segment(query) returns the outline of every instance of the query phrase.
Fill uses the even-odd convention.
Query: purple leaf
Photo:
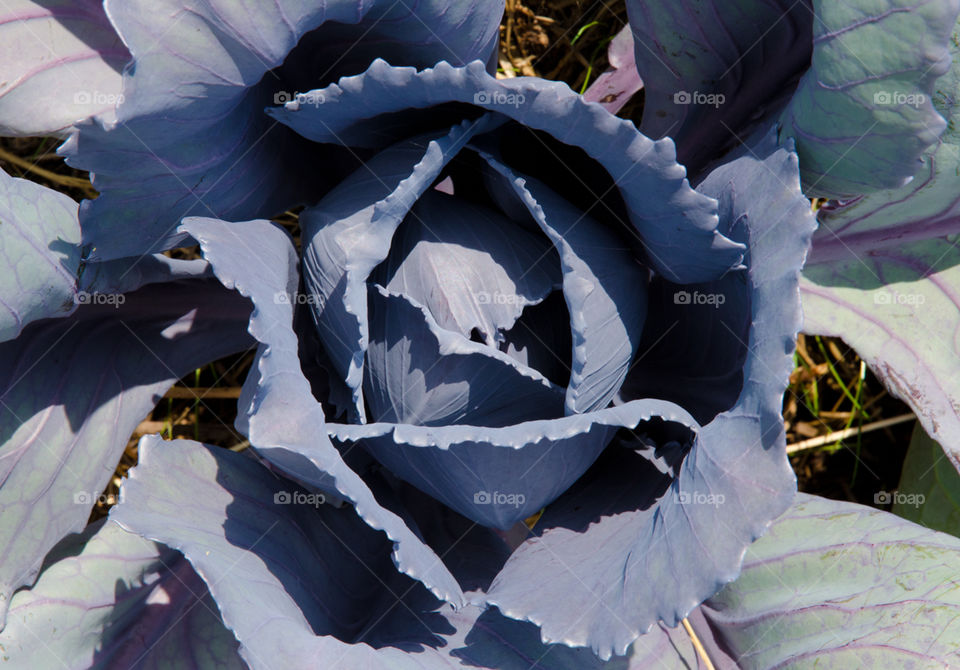
[[[469,338],[474,334],[486,344],[495,348],[503,339],[503,333],[512,329],[526,307],[540,304],[561,282],[560,262],[547,237],[524,229],[492,207],[486,207],[430,189],[422,193],[392,240],[387,257],[374,277],[389,292],[401,295],[425,307],[440,327]]]
[[[791,501],[794,476],[787,460],[780,402],[792,365],[791,353],[800,318],[796,283],[814,224],[807,200],[800,194],[795,155],[776,147],[772,133],[750,153],[734,159],[712,172],[698,189],[719,199],[723,231],[750,243],[747,260],[750,291],[751,325],[742,386],[738,403],[684,440],[667,429],[655,429],[651,438],[661,465],[655,467],[643,456],[621,449],[607,455],[570,491],[545,510],[534,537],[515,551],[490,589],[487,600],[509,616],[538,623],[545,641],[590,647],[603,658],[620,653],[659,619],[671,626],[738,573],[743,551]],[[572,601],[582,604],[574,610],[563,605]]]
[[[698,0],[684,4],[628,2],[637,67],[646,84],[642,131],[653,137],[671,136],[676,139],[678,160],[696,174],[719,155],[740,143],[778,114],[783,138],[793,137],[799,157],[803,190],[810,197],[844,197],[902,185],[916,170],[919,159],[945,127],[930,102],[936,78],[947,71],[950,30],[960,10],[957,0],[918,4],[900,0],[878,3],[861,0],[845,3],[769,0],[741,0],[731,3]]]
[[[721,2],[702,0],[680,3],[627,1],[636,65],[645,85],[644,107],[641,131],[653,138],[668,136],[676,140],[678,160],[696,176],[708,163],[749,135],[751,128],[769,119],[786,102],[811,58],[813,16],[809,0],[740,0]]]
[[[600,75],[583,94],[584,99],[590,102],[597,102],[614,114],[624,106],[636,92],[644,87],[636,66],[632,33],[628,24],[611,41],[606,54],[611,68]]]
[[[418,199],[437,178],[444,167],[485,122],[464,122],[439,137],[425,137],[396,145],[380,153],[336,187],[315,207],[307,208],[301,215],[304,245],[303,268],[306,290],[315,299],[310,305],[314,322],[322,336],[328,343],[327,350],[336,369],[352,391],[356,417],[366,418],[362,397],[363,359],[368,342],[367,290],[366,281],[373,269],[387,258],[395,232]]]
[[[16,338],[30,322],[44,318],[68,315],[75,309],[79,299],[76,283],[80,262],[80,230],[77,221],[77,204],[67,196],[30,181],[11,177],[0,169],[0,264],[4,268],[0,280],[0,342]]]
[[[520,363],[505,353],[442,328],[432,317],[427,309],[403,295],[392,293],[379,286],[372,286],[370,290],[371,320],[369,349],[367,355],[366,397],[374,422],[435,427],[460,424],[479,426],[504,426],[527,420],[552,418],[561,414],[562,390],[538,372]]]
[[[226,623],[240,642],[240,655],[255,670],[280,667],[394,668],[398,670],[454,670],[468,666],[504,670],[525,670],[533,664],[545,670],[641,670],[647,667],[627,657],[603,663],[587,650],[540,643],[535,627],[471,605],[457,611],[435,599],[413,580],[392,570],[389,539],[368,527],[349,506],[338,508],[320,502],[294,483],[276,478],[250,458],[183,439],[165,443],[153,436],[141,440],[139,461],[122,488],[123,503],[113,509],[112,519],[127,529],[179,549],[208,584]],[[504,553],[496,548],[497,540],[452,514],[415,514],[426,539],[446,555],[464,580],[469,572],[488,581]],[[190,505],[183,506],[183,491],[190,491]],[[460,563],[469,556],[470,566]]]
[[[637,349],[647,311],[647,287],[649,271],[637,262],[632,250],[616,232],[602,225],[586,212],[581,212],[538,180],[513,173],[507,166],[485,154],[490,165],[502,175],[544,233],[555,246],[563,265],[563,291],[569,313],[573,344],[571,373],[566,393],[565,406],[567,414],[586,413],[606,407],[617,393],[626,377]]]
[[[343,167],[356,164],[348,154],[336,150],[320,151],[263,114],[264,108],[363,69],[377,56],[423,68],[443,59],[460,64],[487,57],[493,53],[503,2],[459,3],[443,0],[425,0],[412,4],[387,1],[325,0],[306,2],[192,4],[181,0],[107,0],[106,7],[112,23],[133,54],[133,65],[124,72],[124,99],[117,109],[117,119],[96,119],[80,126],[60,150],[71,165],[92,172],[99,197],[84,202],[80,211],[85,244],[92,245],[91,259],[104,260],[162,251],[181,242],[175,226],[186,215],[212,216],[240,220],[276,214],[298,203],[314,200],[336,180]],[[302,170],[304,164],[318,165],[318,170]]]
[[[442,562],[397,515],[380,505],[362,479],[347,466],[326,435],[323,409],[311,394],[310,386],[301,369],[298,353],[299,345],[292,326],[294,298],[298,284],[295,250],[289,237],[282,229],[266,221],[229,223],[208,219],[191,218],[184,223],[183,229],[200,242],[205,257],[222,283],[249,298],[255,306],[248,329],[260,344],[257,356],[243,388],[236,425],[250,440],[259,453],[279,469],[295,479],[354,503],[360,515],[371,527],[384,532],[394,543],[394,560],[398,569],[419,579],[439,598],[456,603],[463,603],[462,590]],[[245,241],[256,241],[255,248]]]
[[[32,323],[17,339],[0,344],[0,515],[0,621],[4,616],[11,592],[33,581],[46,552],[66,534],[84,527],[93,503],[108,482],[134,428],[178,378],[201,365],[249,346],[250,340],[244,329],[250,304],[211,281],[190,281],[154,285],[126,295],[102,295],[103,300],[81,307],[71,317]]]
[[[506,529],[541,509],[560,495],[588,469],[619,428],[635,428],[640,422],[657,417],[693,429],[697,425],[686,411],[671,403],[655,400],[637,400],[621,406],[558,418],[530,421],[502,427],[490,427],[467,425],[427,426],[381,423],[359,425],[329,424],[328,429],[336,441],[347,444],[361,441],[366,449],[394,473],[467,517],[485,525]]]
[[[237,653],[238,643],[221,621],[217,607],[200,578],[180,554],[125,531],[113,523],[96,522],[79,534],[66,536],[47,556],[42,573],[33,587],[18,591],[11,601],[7,624],[0,636],[0,652],[6,668],[54,667],[69,670],[120,668],[184,670],[239,670],[246,667]]]
[[[613,181],[626,204],[630,223],[636,228],[653,268],[672,279],[685,282],[713,279],[739,264],[742,248],[718,233],[713,200],[694,192],[687,183],[685,170],[675,162],[672,141],[653,142],[637,132],[634,126],[585,101],[564,84],[525,77],[499,81],[488,74],[481,63],[475,62],[459,69],[443,62],[428,70],[393,67],[378,59],[361,75],[341,79],[337,84],[311,92],[318,104],[308,105],[295,101],[269,111],[270,115],[309,139],[319,142],[339,142],[363,121],[373,120],[386,127],[396,123],[391,113],[435,107],[450,102],[467,103],[512,119],[533,131],[544,131],[560,142],[581,149],[603,167]],[[361,126],[365,135],[374,131],[369,123]]]
[[[800,494],[789,511],[772,525],[770,532],[748,549],[740,578],[706,602],[692,622],[699,636],[706,642],[717,668],[815,667],[829,670],[886,665],[893,667],[952,667],[960,663],[956,640],[960,638],[960,604],[955,576],[960,568],[960,539],[923,528],[891,514],[855,504]]]
[[[0,135],[63,135],[71,125],[96,114],[107,121],[115,119],[115,106],[123,99],[121,71],[130,59],[130,54],[108,19],[101,0],[5,0],[0,9]]]

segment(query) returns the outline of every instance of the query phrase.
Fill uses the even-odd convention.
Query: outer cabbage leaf
[[[810,667],[836,669],[889,666],[935,668],[954,667],[960,660],[955,640],[960,633],[957,614],[960,604],[954,579],[960,563],[958,538],[923,528],[891,514],[855,504],[799,494],[790,509],[772,524],[770,531],[747,549],[741,576],[691,613],[688,620],[713,665],[718,670],[763,670],[776,667]],[[683,629],[659,626],[635,642],[634,658],[641,648],[648,650],[644,667],[707,670],[704,660],[689,649],[689,638]]]
[[[924,3],[896,0],[879,3],[866,0],[842,3],[814,0],[813,60],[781,118],[784,137],[795,137],[804,191],[810,197],[842,197],[902,186],[913,176],[925,151],[934,143],[947,125],[931,104],[936,79],[950,68],[950,36],[960,8],[958,0]]]
[[[82,273],[78,280],[80,294],[86,294],[80,302],[92,302],[108,300],[106,297],[96,298],[91,297],[98,294],[105,296],[133,291],[144,286],[176,280],[214,278],[212,270],[204,260],[188,260],[172,258],[161,254],[140,257],[136,259],[128,258],[100,263],[85,263],[82,267]]]
[[[114,119],[114,107],[121,99],[121,71],[131,56],[108,20],[101,0],[5,0],[0,10],[0,135],[45,135],[60,134],[76,122],[97,114],[106,120]]]
[[[722,2],[699,0],[684,3],[628,1],[627,7],[636,66],[645,83],[644,111],[640,129],[651,137],[671,136],[677,143],[677,159],[695,174],[723,151],[739,143],[739,137],[746,137],[750,125],[773,113],[793,91],[799,76],[810,62],[812,13],[808,0],[740,0]]]
[[[918,4],[905,1],[836,3],[819,1],[738,0],[732,4],[703,0],[682,4],[627,2],[636,64],[647,85],[641,130],[653,137],[675,137],[678,157],[694,174],[725,150],[749,136],[757,123],[779,113],[783,139],[794,138],[799,157],[803,190],[810,197],[843,197],[899,186],[912,176],[924,151],[935,142],[945,125],[930,103],[936,78],[947,71],[950,28],[956,20],[960,5],[956,0]]]
[[[182,217],[192,214],[238,219],[267,216],[316,197],[344,159],[343,153],[318,154],[307,144],[262,114],[264,108],[347,74],[362,71],[376,55],[422,67],[444,59],[460,63],[487,58],[493,51],[503,2],[457,3],[446,0],[430,0],[412,5],[381,0],[362,3],[350,0],[281,1],[277,3],[219,3],[198,5],[182,0],[106,1],[107,14],[133,55],[133,65],[124,72],[124,99],[117,109],[117,119],[96,119],[79,127],[61,150],[70,164],[91,172],[100,197],[81,206],[84,242],[92,246],[91,259],[106,260],[170,248],[181,240],[174,230]],[[307,175],[299,166],[315,162],[324,169]]]
[[[401,517],[380,505],[367,485],[343,460],[326,435],[323,407],[312,397],[310,385],[300,368],[299,344],[292,325],[294,299],[299,281],[296,269],[296,252],[288,235],[278,226],[266,221],[230,223],[209,219],[191,218],[184,222],[183,229],[200,242],[205,257],[222,283],[249,298],[255,306],[248,329],[260,344],[251,372],[246,379],[239,403],[237,428],[248,436],[253,447],[274,466],[291,477],[312,487],[354,503],[360,516],[373,528],[383,531],[394,543],[394,561],[399,570],[420,580],[439,598],[458,604],[463,602],[462,590],[440,559],[406,524]]]
[[[960,423],[957,412],[960,407],[960,366],[957,339],[960,275],[960,253],[955,246],[956,236],[904,243],[900,248],[877,249],[851,260],[812,264],[805,269],[802,287],[806,332],[841,337],[856,350],[892,393],[911,406],[926,431],[943,446],[954,466],[960,469]]]
[[[83,529],[94,501],[107,484],[134,428],[178,378],[199,366],[249,346],[250,340],[244,329],[249,313],[249,304],[211,281],[188,281],[154,285],[126,295],[102,296],[110,300],[81,307],[69,318],[42,321],[29,325],[19,338],[0,345],[0,621],[4,620],[11,593],[34,579],[44,556],[63,535]]]
[[[34,587],[17,592],[11,602],[7,625],[0,634],[0,645],[4,666],[15,669],[54,667],[77,670],[135,667],[139,670],[166,669],[240,670],[247,667],[238,656],[236,639],[223,625],[215,602],[201,579],[182,556],[173,551],[125,531],[113,523],[96,522],[81,533],[64,538],[47,556],[42,573]]]
[[[893,394],[911,405],[928,434],[944,447],[953,464],[960,470],[960,356],[956,332],[960,324],[960,252],[956,245],[960,227],[960,200],[957,196],[957,172],[960,168],[960,110],[960,71],[956,66],[939,83],[941,88],[934,102],[951,124],[938,145],[926,154],[923,165],[911,182],[900,189],[878,192],[849,202],[829,203],[819,211],[820,224],[801,285],[807,332],[842,337],[870,366]],[[960,61],[960,30],[954,28],[953,56]]]
[[[736,405],[696,432],[687,446],[674,438],[659,445],[658,455],[672,453],[670,469],[654,468],[644,457],[628,452],[601,462],[570,492],[548,507],[535,528],[536,536],[516,550],[492,586],[487,599],[511,617],[539,623],[545,641],[592,647],[602,658],[622,652],[659,619],[672,625],[737,575],[744,550],[791,501],[794,477],[786,457],[780,402],[792,364],[790,353],[800,323],[797,282],[814,224],[809,205],[799,190],[796,155],[775,147],[771,134],[750,155],[739,157],[713,171],[698,188],[719,199],[725,233],[749,243],[747,265],[750,290],[751,325],[741,393]],[[583,604],[574,610],[564,605],[572,601]]]
[[[416,583],[395,572],[389,558],[389,541],[380,533],[366,527],[349,506],[337,509],[315,498],[305,505],[308,492],[292,483],[276,477],[252,459],[185,440],[165,442],[154,436],[141,439],[138,463],[123,486],[124,503],[111,510],[111,519],[127,529],[181,550],[208,585],[226,624],[240,640],[240,654],[251,667],[310,667],[343,659],[351,648],[339,640],[362,637],[383,589],[396,594]],[[378,655],[368,644],[358,644],[355,658],[371,661]],[[177,498],[184,486],[192,492],[192,504],[184,509]],[[390,648],[383,655],[395,661],[407,654]],[[422,624],[414,615],[413,622],[431,632],[430,620]]]
[[[17,337],[26,325],[37,319],[71,314],[78,302],[77,275],[80,265],[80,235],[76,203],[69,197],[30,181],[11,177],[0,169],[0,264],[4,269],[0,277],[0,343]]]
[[[212,276],[206,263],[174,259],[161,255],[147,256],[104,263],[85,263],[81,261],[80,231],[77,219],[77,204],[67,196],[25,179],[13,178],[0,170],[0,258],[6,270],[0,280],[0,342],[16,338],[29,323],[40,319],[69,316],[79,305],[116,300],[107,296],[133,291],[145,285],[174,280]]]
[[[455,67],[443,62],[430,69],[419,71],[413,68],[393,67],[378,59],[361,75],[344,78],[329,87],[310,92],[317,104],[309,105],[297,101],[269,110],[269,114],[307,138],[319,142],[346,142],[360,121],[373,120],[387,127],[394,123],[391,113],[434,107],[452,102],[467,103],[514,120],[529,129],[547,132],[559,141],[582,149],[608,172],[625,200],[631,222],[639,233],[650,264],[667,277],[684,282],[713,279],[740,263],[742,248],[717,232],[715,201],[693,191],[685,179],[686,171],[676,163],[672,141],[653,142],[639,133],[631,123],[614,117],[597,105],[586,103],[564,84],[525,77],[499,81],[487,73],[482,63],[474,62],[465,67]],[[365,136],[373,132],[369,124],[361,125]]]
[[[304,668],[339,664],[351,668],[414,670],[452,670],[466,666],[505,670],[525,670],[533,664],[546,670],[641,670],[649,657],[641,652],[603,662],[586,650],[540,643],[535,627],[471,605],[457,611],[430,596],[420,585],[394,571],[389,561],[389,540],[363,523],[350,506],[338,508],[306,499],[308,491],[272,475],[252,459],[183,439],[165,443],[152,435],[141,440],[139,463],[121,489],[124,502],[113,509],[110,517],[125,528],[180,549],[204,579],[221,610],[224,621],[239,639],[241,656],[255,670],[280,667]],[[455,565],[462,580],[470,573],[489,583],[503,552],[494,548],[495,540],[464,520],[450,522],[447,512],[432,516],[422,512],[415,514],[425,537]],[[184,509],[181,501],[183,487],[190,489],[193,503]]]
[[[706,640],[718,668],[813,667],[831,669],[880,666],[905,667],[952,667],[960,663],[956,640],[960,638],[960,600],[955,582],[960,563],[960,541],[954,537],[926,529],[888,513],[854,504],[799,494],[793,507],[772,525],[771,531],[748,549],[740,578],[708,601],[693,624],[701,639]]]

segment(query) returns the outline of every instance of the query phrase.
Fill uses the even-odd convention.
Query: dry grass
[[[516,0],[507,0],[504,21],[501,27],[501,42],[499,60],[501,76],[536,76],[565,82],[579,92],[607,67],[606,44],[626,23],[626,11],[623,3],[590,2],[581,0],[564,0],[521,3]]]

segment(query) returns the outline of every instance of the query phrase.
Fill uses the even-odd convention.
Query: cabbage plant
[[[747,1],[728,6],[628,2],[631,30],[614,42],[617,68],[585,96],[539,78],[498,79],[493,70],[503,3],[348,1],[272,4],[162,2],[46,3],[18,0],[0,9],[5,45],[0,127],[6,135],[60,135],[67,164],[89,171],[98,196],[80,202],[37,184],[0,173],[0,464],[0,654],[9,667],[438,668],[858,667],[960,663],[952,572],[960,565],[960,541],[884,512],[796,493],[780,409],[802,313],[823,332],[859,328],[864,355],[899,319],[853,318],[836,296],[896,295],[898,277],[882,269],[866,282],[846,253],[882,264],[895,245],[915,273],[950,295],[950,281],[923,268],[950,256],[952,195],[937,178],[953,170],[952,121],[955,2],[820,4]],[[133,429],[178,377],[213,360],[249,349],[256,353],[239,398],[235,427],[250,443],[243,452],[147,435],[108,519],[88,523],[91,506],[112,475]],[[637,124],[610,113],[639,83],[644,80],[644,116]],[[903,389],[924,417],[944,411],[942,403]],[[268,217],[300,206],[295,237]],[[202,259],[178,260],[164,251],[197,245]],[[883,307],[923,310],[898,298]],[[832,198],[815,213],[810,197]]]

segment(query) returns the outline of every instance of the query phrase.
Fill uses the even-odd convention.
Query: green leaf
[[[813,59],[781,119],[785,136],[795,137],[804,191],[808,196],[840,198],[900,187],[909,181],[926,149],[935,143],[946,125],[932,103],[937,78],[949,70],[951,30],[957,18],[956,2],[913,3],[907,0],[836,2],[814,0]]]
[[[892,512],[904,518],[932,529],[960,536],[960,476],[938,443],[927,434],[919,424],[915,428],[903,467],[899,489],[893,499]]]
[[[951,71],[937,82],[938,90],[933,101],[936,108],[950,123],[939,144],[929,150],[912,181],[901,188],[873,193],[851,201],[830,203],[819,211],[819,225],[801,282],[805,333],[837,336],[853,347],[895,396],[904,400],[917,415],[925,430],[942,445],[958,470],[960,466],[960,330],[960,200],[957,196],[960,160],[960,30],[955,26],[951,49],[955,64]]]
[[[690,623],[716,668],[849,670],[855,668],[960,668],[960,591],[957,587],[960,570],[960,539],[915,524],[890,513],[855,504],[799,493],[791,509],[772,524],[770,531],[747,550],[741,576],[689,615]],[[665,642],[683,640],[683,630],[655,628],[637,642],[663,650],[658,658],[671,668],[678,664],[676,652]]]

